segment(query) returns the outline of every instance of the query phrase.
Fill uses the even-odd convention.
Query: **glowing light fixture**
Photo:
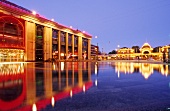
[[[36,15],[36,11],[32,11],[32,14],[35,15]]]
[[[64,71],[64,62],[61,62],[61,71]]]
[[[64,56],[64,53],[61,53],[61,56]]]
[[[51,20],[52,21],[54,21],[53,17]]]

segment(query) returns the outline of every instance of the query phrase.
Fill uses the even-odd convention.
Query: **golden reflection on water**
[[[116,62],[111,64],[114,68],[115,66],[115,71],[118,75],[118,79],[120,76],[120,72],[126,74],[131,74],[137,72],[141,73],[144,78],[147,79],[155,72],[153,71],[158,71],[160,73],[165,76],[168,76],[170,73],[170,66],[163,64],[158,64],[142,63],[138,63],[122,62]]]
[[[71,89],[70,92],[70,96],[72,99],[73,94]]]
[[[98,69],[98,65],[96,61],[95,66],[95,75],[97,75]]]

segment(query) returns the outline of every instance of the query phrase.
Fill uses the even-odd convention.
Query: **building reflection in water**
[[[115,66],[115,71],[118,75],[118,79],[120,76],[120,72],[126,74],[131,74],[136,72],[137,73],[141,73],[144,78],[147,79],[154,73],[154,71],[160,72],[162,75],[167,76],[170,74],[170,66],[168,65],[162,64],[158,64],[142,63],[137,63],[121,62],[116,62],[111,64],[114,68]]]
[[[39,110],[45,107],[50,104],[54,106],[56,101],[67,97],[74,97],[75,94],[80,92],[84,92],[92,86],[91,75],[91,63],[89,62],[60,62],[56,63],[43,63],[45,64],[38,63],[40,64],[34,63],[22,63],[4,64],[0,64],[0,110],[21,110],[19,111],[35,110],[33,111]]]
[[[25,83],[24,68],[24,64],[22,63],[19,63],[15,64],[0,64],[0,110],[8,110],[8,107],[14,108],[21,104],[25,97],[26,92],[25,92],[26,90],[23,84]]]

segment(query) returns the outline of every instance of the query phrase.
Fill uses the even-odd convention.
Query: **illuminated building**
[[[167,60],[168,56],[168,48],[170,48],[170,46],[166,46],[160,47],[158,52],[153,52],[153,48],[147,43],[144,43],[142,47],[139,50],[139,52],[135,52],[135,49],[129,48],[121,48],[117,50],[117,55],[116,53],[115,59],[126,60],[132,60],[136,59],[141,60],[146,60],[151,59],[158,60],[162,60],[163,56],[163,53],[165,53],[166,57],[165,57]]]
[[[79,60],[90,59],[91,57],[91,40],[92,36],[86,33],[77,29],[73,29],[72,26],[68,27],[67,27],[56,22],[54,22],[54,19],[48,20],[50,19],[45,18],[38,14],[34,11],[31,11],[8,1],[0,0],[0,60],[1,62],[6,61],[43,61],[54,58],[58,60],[66,60],[75,58]]]

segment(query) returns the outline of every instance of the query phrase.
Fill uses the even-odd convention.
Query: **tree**
[[[159,52],[159,51],[161,47],[162,46],[158,46],[154,48],[153,49],[153,53]]]
[[[116,54],[117,53],[116,50],[112,50],[112,51],[108,53],[110,54]]]
[[[123,47],[119,49],[125,49],[126,48],[127,49],[129,47]]]
[[[133,48],[135,52],[133,53],[140,53],[140,47],[138,46],[132,46],[132,50]]]

